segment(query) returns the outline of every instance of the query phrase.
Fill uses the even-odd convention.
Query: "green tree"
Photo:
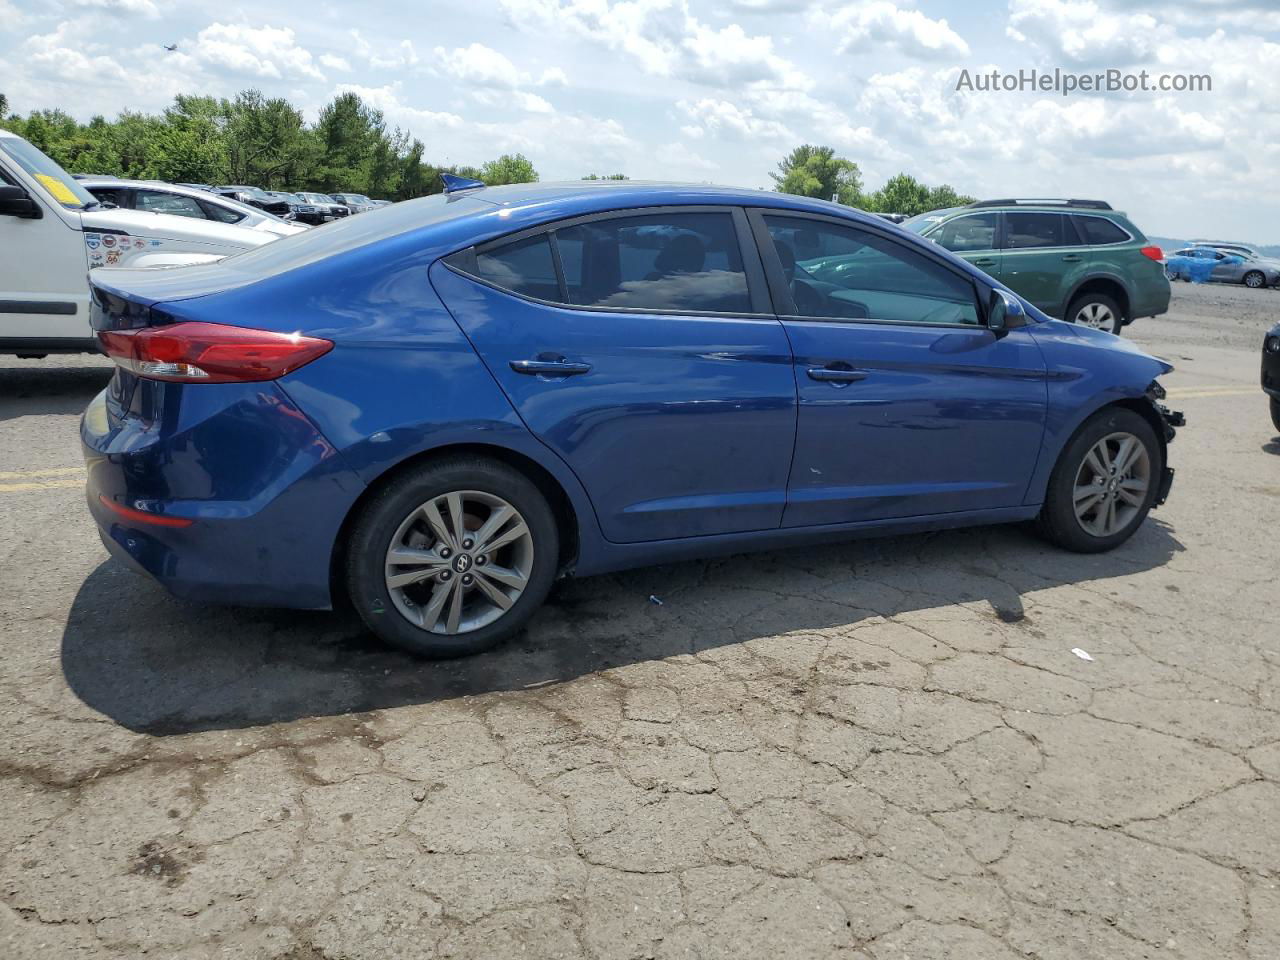
[[[805,144],[796,148],[778,164],[778,172],[769,173],[778,192],[837,201],[847,205],[859,205],[862,185],[860,169],[855,162],[836,155],[832,147]]]
[[[539,178],[533,164],[522,154],[504,154],[496,160],[486,162],[481,166],[479,178],[489,185],[536,182]]]
[[[618,173],[603,175],[598,175],[593,173],[580,178],[585,181],[599,181],[603,180],[620,181],[630,180],[630,177],[624,174]]]
[[[976,197],[960,194],[949,185],[945,184],[930,190],[928,209],[933,210],[965,205],[976,201]]]
[[[370,175],[379,142],[386,137],[385,122],[382,112],[365,104],[357,94],[349,92],[338,96],[322,110],[314,131],[320,152],[320,161],[312,176],[318,189],[368,193],[370,189]]]

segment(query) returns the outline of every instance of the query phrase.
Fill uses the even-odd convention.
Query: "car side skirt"
[[[590,551],[584,551],[574,571],[575,575],[586,576],[663,563],[740,553],[757,552],[813,544],[901,535],[957,528],[1019,522],[1032,519],[1040,512],[1040,504],[1024,505],[1013,507],[795,528],[784,528],[711,536],[618,545],[607,541],[596,542]]]

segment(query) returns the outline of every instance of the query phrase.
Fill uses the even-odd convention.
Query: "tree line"
[[[69,171],[175,182],[252,185],[275,189],[362,193],[376,198],[403,200],[441,191],[443,172],[476,179],[491,185],[537,181],[538,173],[529,159],[519,153],[503,155],[478,167],[436,164],[426,159],[426,145],[398,128],[389,128],[383,113],[351,92],[337,95],[310,125],[289,101],[250,88],[231,99],[179,94],[159,115],[127,110],[110,120],[98,115],[83,124],[61,109],[34,110],[25,116],[7,114],[8,102],[0,93],[0,125],[26,138]],[[865,193],[859,166],[830,147],[804,144],[793,150],[770,176],[779,192],[829,199],[873,212],[909,214],[972,202],[947,184],[931,188],[903,172],[877,190]],[[625,173],[590,174],[584,180],[626,180]]]

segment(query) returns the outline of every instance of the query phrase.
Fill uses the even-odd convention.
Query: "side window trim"
[[[764,219],[768,215],[810,220],[864,231],[886,240],[899,242],[897,237],[875,225],[847,220],[842,218],[772,207],[754,207],[746,210],[753,234],[762,257],[776,316],[780,319],[822,323],[885,325],[907,327],[939,327],[973,329],[970,324],[926,323],[881,319],[855,319],[832,317],[813,317],[798,315],[780,260]],[[987,324],[988,299],[992,288],[986,288],[953,264],[929,250],[909,248],[951,273],[970,287],[981,326],[985,328]]]
[[[587,214],[539,225],[493,238],[444,256],[440,260],[448,268],[490,288],[527,301],[561,309],[589,312],[706,317],[713,318],[776,319],[767,290],[761,288],[762,275],[752,270],[752,261],[759,256],[744,231],[746,217],[742,208],[731,205],[676,205],[621,208]],[[592,222],[652,215],[718,213],[730,215],[741,252],[752,310],[748,312],[725,312],[667,309],[659,311],[648,308],[572,304],[568,300],[567,284],[555,234],[557,230]],[[560,288],[561,302],[548,301],[497,286],[478,274],[477,257],[489,250],[540,235],[547,235]]]

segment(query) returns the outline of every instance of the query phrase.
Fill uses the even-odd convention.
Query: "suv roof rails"
[[[968,205],[972,207],[1016,206],[1020,205],[1037,206],[1057,206],[1086,209],[1107,210],[1114,209],[1109,203],[1099,200],[1044,198],[1040,199],[1022,198],[1006,198],[978,201]]]

